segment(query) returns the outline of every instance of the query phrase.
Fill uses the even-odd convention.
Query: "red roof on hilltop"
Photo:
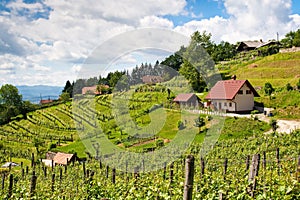
[[[259,97],[258,93],[255,90],[248,80],[226,80],[224,81],[218,81],[215,85],[210,91],[206,97],[206,99],[225,99],[230,100],[234,99],[234,98],[240,89],[245,84],[248,86],[253,93],[255,97]]]

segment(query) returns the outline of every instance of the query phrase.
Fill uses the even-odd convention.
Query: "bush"
[[[177,124],[178,129],[181,130],[184,128],[184,123],[182,121],[178,121]]]
[[[156,142],[156,147],[160,147],[164,146],[164,141],[161,139],[157,139]]]
[[[289,82],[286,86],[286,90],[289,91],[293,90],[293,88]]]
[[[50,143],[48,149],[49,150],[53,149],[57,147],[57,144],[55,143]]]

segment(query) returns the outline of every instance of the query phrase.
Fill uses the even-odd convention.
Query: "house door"
[[[222,103],[219,103],[219,110],[223,109],[222,108]]]

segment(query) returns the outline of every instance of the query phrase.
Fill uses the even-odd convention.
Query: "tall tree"
[[[201,92],[204,90],[208,81],[209,74],[214,71],[214,63],[209,54],[212,53],[213,48],[213,44],[211,40],[211,34],[207,34],[206,32],[200,33],[197,31],[191,36],[191,40],[189,45],[183,55],[184,61],[180,69],[180,73],[190,82],[194,90]]]
[[[11,118],[16,116],[21,113],[22,113],[23,109],[23,106],[22,95],[19,94],[18,90],[15,86],[8,84],[4,84],[6,85],[1,86],[0,91],[0,109],[1,107],[0,114],[0,123],[5,123],[9,121],[10,121]]]

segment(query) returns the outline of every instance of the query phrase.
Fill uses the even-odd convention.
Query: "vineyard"
[[[201,145],[193,145],[187,153],[195,156],[195,167],[192,191],[193,199],[250,199],[254,198],[259,199],[300,199],[300,172],[298,160],[300,131],[287,135],[252,136],[248,138],[219,141],[206,157],[200,159],[199,152]],[[21,199],[115,199],[183,199],[185,176],[184,172],[186,155],[171,163],[166,163],[165,167],[158,171],[143,173],[143,167],[133,173],[114,170],[95,159],[90,159],[85,163],[76,162],[68,166],[45,167],[36,159],[33,167],[22,167],[17,171],[2,176],[2,188],[0,193],[2,198]],[[254,178],[249,181],[252,164],[251,159],[253,154],[261,154],[258,163],[258,168],[255,172]]]
[[[205,125],[200,128],[194,126],[195,120],[199,115],[186,110],[181,112],[178,106],[171,101],[164,86],[141,86],[128,96],[125,92],[89,97],[78,96],[73,101],[38,110],[28,114],[26,119],[11,122],[0,127],[0,164],[10,160],[20,163],[19,167],[0,169],[1,181],[0,199],[183,199],[186,189],[193,199],[299,199],[300,187],[300,148],[299,143],[300,131],[296,131],[290,134],[263,134],[270,129],[269,125],[256,119],[250,119],[224,118],[224,128],[220,130],[221,120],[216,116],[200,115]],[[143,153],[149,153],[164,149],[170,147],[172,151],[164,157],[171,157],[178,153],[177,159],[157,165],[158,160],[134,159],[129,163],[123,159],[118,159],[108,154],[113,151],[123,151]],[[80,160],[74,162],[67,166],[46,167],[41,161],[49,150],[70,153],[76,153]],[[86,153],[85,147],[95,147],[88,142],[96,141],[107,141],[111,144],[97,150]],[[214,137],[209,130],[220,133],[220,139],[214,144],[204,145],[207,138]],[[107,164],[114,159],[121,164],[126,162],[126,170],[117,169]],[[192,144],[180,143],[196,129],[195,135]],[[195,158],[194,165],[189,167],[188,159],[191,155]],[[181,145],[187,147],[183,154],[179,154]],[[192,174],[192,179],[187,180],[186,174]],[[136,167],[127,170],[127,165]],[[207,154],[202,153],[205,146]],[[171,142],[179,140],[175,145]],[[178,124],[184,124],[181,129]]]

